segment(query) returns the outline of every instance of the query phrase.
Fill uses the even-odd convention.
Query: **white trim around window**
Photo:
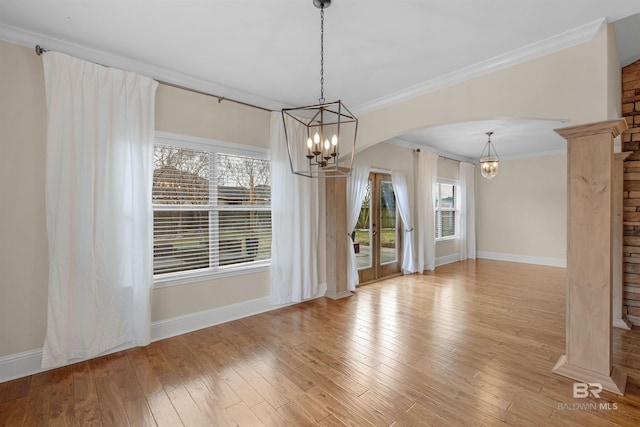
[[[268,159],[270,159],[270,149],[268,148],[247,145],[230,142],[179,134],[157,130],[155,133],[155,144],[164,145],[169,145],[186,148],[193,148],[211,151],[219,151],[228,154]]]
[[[460,213],[459,208],[460,204],[459,195],[459,181],[442,178],[438,178],[435,190],[435,231],[435,238],[436,242],[459,239],[459,217]],[[453,216],[453,222],[448,224],[454,226],[453,234],[448,234],[445,236],[441,236],[445,227],[443,220],[443,213],[447,212],[449,217]],[[446,192],[445,198],[448,199],[448,203],[443,203],[442,192]]]
[[[162,166],[159,170],[154,157],[154,287],[158,288],[270,270],[270,207],[269,174],[264,171],[260,174],[251,174],[251,192],[243,179],[237,178],[238,183],[229,181],[234,174],[221,174],[217,169],[223,167],[231,171],[243,170],[245,161],[260,163],[267,172],[270,149],[265,148],[157,131],[154,143],[162,158],[165,147],[179,154],[183,166],[177,167],[166,165],[160,159]],[[204,159],[197,172],[190,165],[189,160],[198,156]],[[260,182],[254,187],[254,177],[262,177],[267,182]],[[235,243],[233,247],[223,249],[223,242]],[[171,252],[166,249],[167,241],[173,242]],[[168,268],[171,260],[175,261],[176,269]],[[251,236],[245,236],[247,228],[252,230]],[[177,250],[180,259],[174,259]],[[199,266],[209,258],[207,265]],[[196,238],[200,243],[193,247]]]

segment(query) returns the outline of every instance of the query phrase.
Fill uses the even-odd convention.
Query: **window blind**
[[[215,271],[232,266],[238,268],[269,260],[271,256],[271,210],[270,163],[267,159],[156,144],[154,154],[153,203],[154,211],[154,275]]]
[[[456,190],[456,184],[439,182],[438,181],[436,190],[435,229],[436,238],[456,237],[457,233],[457,213]]]

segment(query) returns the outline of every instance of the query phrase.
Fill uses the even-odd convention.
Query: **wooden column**
[[[325,206],[326,224],[326,272],[327,290],[324,296],[334,299],[338,299],[353,295],[347,288],[347,262],[348,258],[347,247],[349,236],[347,235],[346,214],[346,178],[325,178],[326,200]]]
[[[623,195],[624,173],[624,161],[632,152],[614,153],[613,184],[613,204],[614,220],[612,225],[613,229],[613,280],[612,303],[612,314],[613,326],[631,331],[631,324],[623,313],[624,298],[623,291],[623,245],[624,232],[623,227]]]
[[[626,122],[622,120],[613,120],[555,130],[567,140],[567,220],[567,305],[566,328],[566,355],[561,356],[552,372],[586,383],[600,383],[604,389],[619,394],[624,394],[627,375],[617,367],[612,367],[612,318],[613,238],[612,225],[615,218],[613,212],[613,168],[614,164],[613,139],[626,129]]]

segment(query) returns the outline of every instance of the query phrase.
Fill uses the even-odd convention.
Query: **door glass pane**
[[[397,261],[397,237],[396,200],[391,181],[382,181],[380,189],[380,234],[380,263],[385,264]]]
[[[371,191],[372,183],[369,179],[356,227],[353,233],[354,247],[356,255],[357,265],[358,269],[367,268],[372,267],[371,236]]]

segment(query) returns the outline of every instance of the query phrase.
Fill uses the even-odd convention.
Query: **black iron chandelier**
[[[349,176],[353,162],[358,120],[344,105],[340,100],[326,103],[324,96],[324,10],[331,5],[331,0],[313,0],[314,6],[320,9],[320,96],[318,105],[281,109],[286,139],[292,173],[300,175],[315,178],[340,177]]]

